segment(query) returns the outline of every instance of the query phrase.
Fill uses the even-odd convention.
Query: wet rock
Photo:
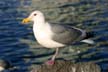
[[[0,59],[0,72],[5,70],[6,69],[12,68],[11,67],[11,63],[10,65],[9,61],[2,59]]]
[[[34,68],[31,72],[100,72],[100,68],[97,64],[90,62],[84,62],[74,63],[70,61],[61,61],[59,60],[58,62],[57,60],[53,66],[44,65],[46,64],[41,65],[39,69]]]

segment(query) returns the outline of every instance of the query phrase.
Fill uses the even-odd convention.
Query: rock
[[[100,72],[101,71],[99,66],[97,64],[90,62],[84,62],[74,63],[70,61],[64,61],[58,60],[58,62],[57,60],[53,66],[44,65],[46,64],[41,65],[39,69],[34,68],[31,72]]]
[[[10,68],[12,67],[9,61],[2,59],[0,59],[0,72]]]

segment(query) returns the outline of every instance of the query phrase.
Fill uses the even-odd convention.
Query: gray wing
[[[69,44],[73,43],[77,41],[80,41],[82,38],[82,31],[76,28],[68,26],[63,25],[51,24],[51,29],[54,34],[52,38],[54,41],[64,44]]]

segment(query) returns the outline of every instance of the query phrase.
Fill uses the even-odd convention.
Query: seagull
[[[51,60],[47,61],[46,64],[51,65],[53,65],[56,57],[58,54],[59,48],[63,48],[64,47],[72,44],[78,42],[83,42],[91,44],[95,43],[94,42],[94,41],[90,39],[85,39],[86,35],[87,37],[87,32],[81,29],[74,27],[62,24],[56,24],[50,23],[45,20],[45,16],[44,15],[41,11],[37,10],[36,10],[32,12],[28,17],[23,19],[22,22],[24,24],[26,24],[31,21],[34,23],[33,26],[33,32],[36,39],[39,44],[46,48],[51,48],[49,49],[54,48],[56,49],[55,53],[52,57]]]

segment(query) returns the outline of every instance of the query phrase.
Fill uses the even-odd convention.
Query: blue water
[[[48,56],[53,55],[54,51],[55,50],[44,49],[40,48],[42,49],[36,48],[38,49],[31,49],[30,45],[21,41],[23,39],[32,40],[30,41],[35,41],[32,31],[32,27],[31,29],[29,25],[23,25],[21,24],[21,20],[27,16],[29,12],[26,11],[28,10],[23,10],[23,6],[28,6],[28,8],[31,4],[31,1],[29,0],[22,0],[24,1],[18,0],[0,0],[0,57],[1,59],[5,59],[9,61],[14,66],[20,68],[13,72],[27,72],[29,67],[33,65],[33,63],[37,64],[41,64],[42,63],[51,57]],[[94,6],[90,8],[87,8],[83,11],[87,12],[89,10],[90,14],[91,13],[95,11],[98,12],[92,16],[91,19],[87,20],[86,20],[82,22],[84,26],[81,28],[87,29],[88,31],[88,29],[95,34],[95,38],[92,38],[95,40],[96,44],[95,46],[90,46],[92,47],[87,50],[82,52],[83,53],[77,54],[76,55],[80,56],[75,60],[79,62],[85,61],[84,62],[92,61],[96,61],[94,62],[96,63],[101,67],[102,71],[103,72],[107,72],[108,70],[108,17],[108,1],[106,0],[99,0],[99,2],[91,1],[87,0],[89,1],[84,0],[86,1],[82,0],[84,1],[74,4],[70,4],[62,6],[61,7],[75,6],[75,7],[87,4],[90,4]],[[59,56],[58,59],[61,58],[69,60],[70,57],[72,56],[70,52],[68,52],[66,53],[65,50],[69,51],[65,47],[64,50],[65,51],[61,50],[61,54],[62,52],[65,54],[67,54],[67,57],[63,55]],[[94,8],[96,3],[100,4],[102,8],[98,8],[96,9]],[[81,16],[89,16],[89,12],[88,14],[85,13],[84,15],[82,12]],[[26,58],[22,58],[25,56],[30,56],[32,57],[26,60]],[[88,58],[87,56],[84,57],[82,56],[90,54]],[[96,22],[96,24],[94,23],[92,22]],[[45,59],[42,58],[46,57],[45,58]],[[84,47],[83,44],[82,46]],[[95,53],[93,54],[90,53]],[[80,23],[79,21],[78,23]],[[72,60],[71,58],[70,60]],[[95,10],[92,10],[93,9]],[[63,58],[64,57],[66,58]]]

